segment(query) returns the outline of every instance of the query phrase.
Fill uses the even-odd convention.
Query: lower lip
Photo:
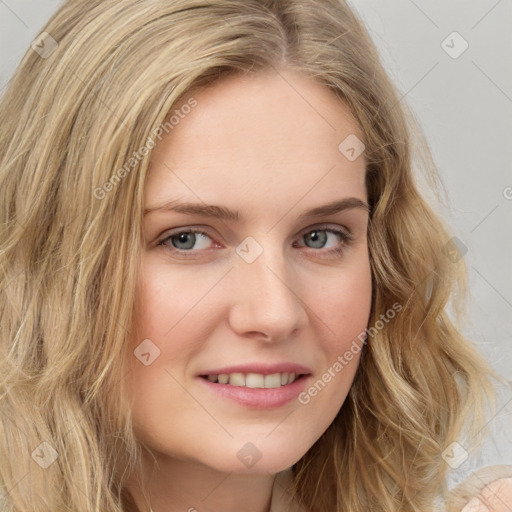
[[[272,409],[281,407],[295,399],[300,392],[304,390],[307,381],[310,375],[303,375],[292,383],[278,388],[251,388],[226,384],[214,383],[202,377],[197,378],[212,391],[224,397],[237,402],[242,405],[256,409]]]

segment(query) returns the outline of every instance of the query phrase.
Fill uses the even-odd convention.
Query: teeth
[[[251,373],[246,375],[245,383],[246,387],[253,388],[263,388],[265,387],[264,383],[265,379],[264,375]],[[231,377],[230,379],[230,385],[231,383]]]
[[[276,388],[281,387],[281,376],[278,372],[277,374],[266,375],[264,381],[264,387],[267,388]]]
[[[234,386],[246,386],[246,379],[244,374],[240,373],[233,373],[229,375],[229,384],[230,384]]]
[[[253,388],[277,388],[294,382],[298,376],[296,373],[286,373],[277,373],[269,375],[254,373],[242,374],[244,373],[221,374],[215,375],[217,374],[208,375],[207,379],[211,382],[215,383],[228,384],[235,386]]]

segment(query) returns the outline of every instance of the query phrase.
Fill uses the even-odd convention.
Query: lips
[[[202,372],[197,377],[210,389],[227,398],[246,406],[263,409],[278,407],[290,401],[298,394],[305,384],[305,380],[311,375],[310,369],[303,365],[293,363],[267,364],[254,363],[250,364],[216,368]]]

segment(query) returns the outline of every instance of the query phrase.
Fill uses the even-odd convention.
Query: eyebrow
[[[213,218],[233,222],[240,222],[244,220],[240,215],[238,211],[234,211],[222,206],[194,203],[173,201],[169,201],[161,205],[150,207],[144,210],[144,216],[153,212],[168,212],[172,211],[190,215],[195,215],[207,218]],[[334,201],[308,210],[304,212],[299,216],[299,220],[335,214],[346,210],[360,208],[370,212],[369,205],[358,198],[350,197]]]

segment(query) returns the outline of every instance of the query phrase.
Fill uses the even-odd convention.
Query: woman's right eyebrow
[[[171,200],[159,205],[149,207],[144,210],[144,216],[154,212],[170,212],[172,211],[185,214],[217,219],[234,222],[244,222],[238,211],[231,210],[222,206],[200,203],[180,202],[176,200]],[[369,205],[364,201],[355,197],[350,197],[333,201],[326,204],[315,207],[304,212],[299,216],[299,220],[335,214],[350,209],[360,208],[369,212]]]

